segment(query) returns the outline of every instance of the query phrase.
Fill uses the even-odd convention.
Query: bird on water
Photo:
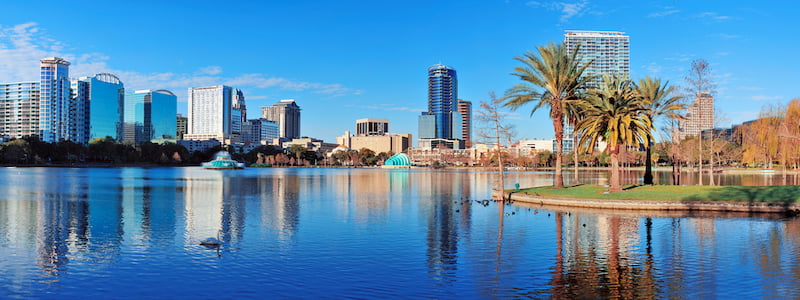
[[[205,246],[210,248],[219,247],[221,244],[220,235],[220,231],[217,232],[217,236],[216,238],[212,237],[207,238],[201,241],[199,245]]]

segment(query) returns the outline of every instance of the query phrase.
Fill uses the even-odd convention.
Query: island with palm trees
[[[678,120],[684,118],[678,113],[686,108],[681,102],[682,96],[676,94],[676,87],[657,78],[646,77],[637,81],[630,79],[627,74],[604,74],[600,77],[584,73],[593,61],[584,62],[579,55],[580,45],[570,50],[564,44],[552,42],[515,58],[523,64],[515,68],[512,74],[522,81],[509,89],[499,102],[513,110],[532,105],[531,114],[546,108],[553,123],[556,144],[553,186],[507,191],[504,195],[507,199],[541,204],[622,209],[705,210],[800,213],[797,201],[800,196],[800,186],[755,187],[733,186],[706,186],[654,185],[650,159],[646,159],[645,173],[642,185],[621,186],[619,152],[626,147],[645,148],[650,158],[650,147],[654,142],[655,121],[660,118]],[[571,186],[565,186],[562,171],[562,160],[565,118],[574,127],[575,145],[574,155],[593,151],[601,141],[610,155],[609,186],[580,185],[576,177]]]

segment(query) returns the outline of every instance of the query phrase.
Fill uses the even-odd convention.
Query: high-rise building
[[[90,119],[90,83],[85,81],[77,80],[71,80],[71,95],[70,124],[68,125],[69,139],[81,143],[86,144],[90,139],[90,132],[91,128]]]
[[[597,86],[601,78],[602,74],[624,74],[626,75],[630,73],[630,58],[629,37],[622,32],[610,31],[581,31],[567,30],[565,36],[564,42],[569,52],[573,50],[580,45],[578,53],[583,65],[592,61],[590,66],[585,70],[584,75],[596,76],[596,79],[589,82],[590,86]]]
[[[5,139],[12,138],[21,138],[27,136],[38,136],[40,133],[38,129],[39,123],[39,82],[24,82],[0,84],[0,121],[2,121],[2,126],[0,126],[0,136]]]
[[[39,107],[39,125],[40,137],[43,141],[50,142],[55,142],[68,139],[69,110],[70,106],[71,98],[69,74],[69,62],[61,58],[55,57],[42,59],[40,62]]]
[[[564,43],[570,52],[580,45],[578,49],[578,56],[581,60],[581,64],[591,63],[587,69],[583,73],[584,76],[591,76],[595,78],[587,83],[589,87],[597,87],[601,81],[604,74],[617,74],[627,76],[630,72],[630,56],[629,37],[624,32],[610,31],[583,31],[567,30],[565,34]],[[570,124],[569,120],[565,119],[564,133],[562,144],[564,153],[568,153],[574,151],[573,138],[573,124]]]
[[[678,139],[682,139],[688,136],[698,136],[703,130],[709,130],[714,128],[714,98],[710,93],[702,92],[703,93],[698,93],[693,101],[689,106],[687,110],[686,119],[679,121],[679,128]],[[707,138],[704,133],[703,139]]]
[[[380,136],[388,134],[389,130],[389,121],[385,119],[375,119],[367,118],[365,119],[358,119],[356,122],[356,132],[357,136]]]
[[[419,139],[432,139],[436,138],[436,117],[427,113],[423,112],[419,117],[419,123],[418,121],[419,126],[418,131],[419,135]]]
[[[233,89],[232,94],[232,107],[231,126],[233,132],[241,132],[243,123],[247,121],[246,116],[246,111],[245,98],[243,92],[239,89]]]
[[[237,97],[238,106],[234,109],[234,90],[230,87],[222,85],[198,88],[189,88],[188,107],[188,117],[187,132],[184,136],[184,139],[191,140],[199,140],[216,139],[224,143],[228,144],[236,142],[241,132],[241,125],[242,109],[244,106],[244,99],[243,95]],[[239,94],[237,89],[235,94]]]
[[[445,65],[437,64],[428,68],[428,113],[436,116],[436,138],[448,139],[452,139],[452,113],[455,109],[455,103],[457,100],[457,81],[456,70]]]
[[[301,137],[300,130],[300,108],[296,103],[294,99],[285,99],[280,101],[272,106],[262,107],[262,118],[275,122],[279,125],[279,134],[281,138],[288,138],[292,139]]]
[[[184,116],[181,114],[177,114],[176,117],[176,136],[178,140],[183,140],[183,136],[187,133],[187,130],[188,118]]]
[[[75,132],[73,140],[85,143],[92,139],[97,138],[111,137],[120,142],[123,137],[123,125],[124,102],[125,96],[123,83],[115,75],[107,73],[101,73],[91,77],[82,77],[71,82],[72,90],[72,114],[70,126],[70,132]]]
[[[140,90],[130,94],[126,94],[124,100],[123,132],[122,141],[126,143],[139,144],[146,142],[163,143],[176,141],[176,125],[175,118],[177,107],[177,98],[172,92],[165,90],[159,90],[155,91],[147,90]]]
[[[462,139],[462,119],[457,110],[457,79],[456,70],[448,66],[437,64],[428,68],[428,110],[422,113],[419,119],[419,136],[421,140],[424,139],[449,140],[448,145],[456,145],[460,148],[462,144],[460,140]],[[430,141],[420,142],[420,145],[441,144],[443,143],[428,143]]]
[[[243,143],[258,144],[268,144],[279,137],[279,125],[276,123],[266,119],[261,118],[257,119],[252,119],[242,124],[242,129],[241,142]]]
[[[458,107],[457,111],[462,117],[461,123],[461,127],[462,137],[464,141],[466,148],[472,148],[471,132],[472,102],[459,99],[458,102]]]

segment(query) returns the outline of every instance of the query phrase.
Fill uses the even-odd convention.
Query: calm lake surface
[[[0,168],[0,279],[0,298],[203,298],[363,298],[443,298],[447,299],[502,298],[800,298],[800,219],[769,215],[658,213],[565,209],[516,204],[502,205],[487,201],[495,173],[463,170],[291,169],[272,168],[229,171],[206,170],[198,168],[124,168],[118,169]],[[550,172],[511,172],[506,186],[551,185]],[[604,171],[582,173],[582,182],[606,182]],[[215,249],[198,245],[201,240],[219,235],[222,245]],[[727,182],[757,182],[767,175],[744,175]],[[631,173],[627,179],[631,184],[639,174]],[[668,179],[668,173],[656,175]]]

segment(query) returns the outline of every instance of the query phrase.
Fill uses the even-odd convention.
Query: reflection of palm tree
[[[564,44],[556,44],[552,43],[537,48],[538,53],[528,52],[524,55],[515,58],[524,64],[515,68],[513,75],[517,76],[524,82],[516,85],[507,91],[503,100],[505,105],[515,110],[523,105],[530,103],[536,103],[530,114],[543,107],[549,107],[554,129],[557,151],[556,155],[555,176],[554,187],[563,189],[562,163],[564,124],[564,117],[569,112],[572,103],[581,99],[579,91],[593,77],[582,74],[591,63],[580,65],[581,60],[578,56],[579,46],[569,52]],[[538,89],[545,90],[541,93]]]
[[[632,87],[632,81],[617,75],[611,76],[605,75],[600,88],[592,91],[582,110],[584,117],[577,125],[575,131],[581,134],[580,145],[582,150],[594,148],[598,141],[604,140],[611,157],[611,192],[621,192],[621,187],[619,169],[619,160],[618,156],[622,147],[643,143],[650,140],[650,130],[652,126],[650,119],[645,113],[641,98],[637,96]]]

